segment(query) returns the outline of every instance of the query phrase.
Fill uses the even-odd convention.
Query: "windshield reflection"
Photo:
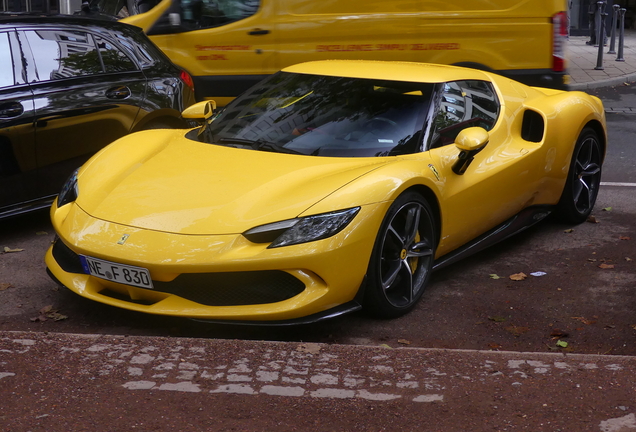
[[[421,131],[429,103],[433,84],[411,83],[298,74],[280,72],[249,90],[226,107],[200,134],[200,139],[208,143],[259,150],[298,153],[306,155],[347,157],[386,156],[419,152],[422,147]]]

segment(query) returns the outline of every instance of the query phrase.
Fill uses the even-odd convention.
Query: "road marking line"
[[[614,182],[601,182],[600,185],[603,186],[611,186],[630,187],[636,187],[636,183],[632,183]]]

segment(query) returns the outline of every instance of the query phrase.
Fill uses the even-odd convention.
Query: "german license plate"
[[[85,273],[89,274],[93,276],[123,284],[135,286],[149,289],[153,289],[153,286],[149,271],[144,268],[120,264],[107,261],[86,256],[80,255],[80,259],[82,263]]]

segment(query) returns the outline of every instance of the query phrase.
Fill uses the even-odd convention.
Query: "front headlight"
[[[309,242],[327,238],[336,234],[345,228],[353,219],[359,211],[360,207],[353,208],[317,215],[293,219],[260,226],[251,229],[242,234],[248,239],[255,243],[271,243],[267,248],[273,248]]]
[[[62,188],[58,196],[57,207],[61,207],[76,200],[78,195],[77,176],[79,169],[76,169],[71,175],[65,183]]]

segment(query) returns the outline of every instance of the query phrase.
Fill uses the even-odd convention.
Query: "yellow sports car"
[[[291,66],[256,85],[218,113],[210,100],[184,110],[183,118],[200,120],[201,127],[190,130],[159,130],[140,132],[116,141],[89,160],[67,182],[50,211],[58,237],[45,257],[53,279],[80,295],[107,304],[136,311],[209,320],[275,324],[313,322],[362,308],[378,317],[396,317],[412,309],[422,295],[433,270],[528,227],[553,212],[563,220],[580,224],[590,213],[596,200],[607,141],[602,101],[584,93],[532,88],[487,72],[456,67],[427,64],[360,61],[322,61]]]

